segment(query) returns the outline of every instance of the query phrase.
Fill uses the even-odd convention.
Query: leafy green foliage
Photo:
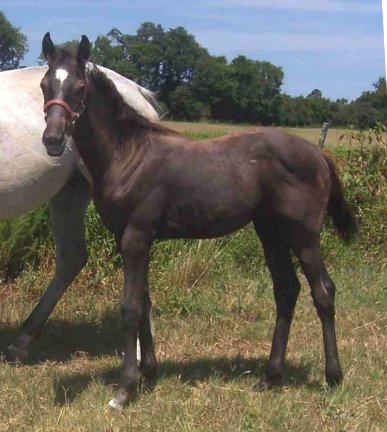
[[[384,78],[380,78],[374,85],[374,92],[366,91],[355,101],[350,103],[344,99],[333,101],[323,95],[320,89],[315,89],[306,97],[294,97],[280,93],[284,77],[283,69],[266,61],[253,60],[241,55],[228,62],[224,56],[212,56],[182,27],[166,30],[161,26],[145,21],[134,35],[126,34],[114,27],[106,36],[99,36],[95,42],[92,58],[95,62],[110,68],[152,90],[157,92],[169,118],[193,121],[207,119],[232,122],[246,122],[265,125],[304,126],[320,126],[325,121],[329,121],[334,127],[353,124],[360,128],[374,127],[377,121],[382,122],[387,121],[387,98]]]
[[[26,36],[17,28],[12,25],[7,19],[2,11],[0,11],[0,71],[8,70],[18,68],[22,59],[23,59],[28,47]]]
[[[374,91],[366,91],[356,100],[350,103],[345,99],[340,99],[333,101],[325,97],[319,89],[315,89],[306,97],[301,96],[297,97],[292,97],[285,94],[281,96],[281,103],[279,120],[280,124],[291,126],[320,126],[324,121],[328,121],[334,126],[340,126],[353,124],[356,128],[365,129],[374,127],[379,123],[387,123],[387,91],[385,78],[380,77],[374,85]]]
[[[377,122],[375,127],[365,131],[356,130],[353,126],[346,136],[350,138],[350,146],[338,146],[336,161],[341,165],[342,177],[349,200],[354,207],[361,226],[363,243],[367,245],[367,248],[372,248],[375,253],[385,252],[385,240],[387,236],[387,187],[387,126]]]

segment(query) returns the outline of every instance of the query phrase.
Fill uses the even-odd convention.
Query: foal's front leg
[[[140,381],[140,371],[137,363],[136,354],[136,344],[138,332],[140,335],[142,358],[142,366],[144,367],[143,361],[145,356],[145,362],[149,359],[155,362],[152,337],[149,324],[149,310],[150,306],[149,301],[148,278],[149,254],[152,241],[150,240],[148,235],[132,226],[128,226],[119,242],[124,266],[124,288],[122,305],[121,309],[123,325],[126,339],[126,343],[124,353],[124,362],[121,374],[119,386],[115,396],[109,403],[112,408],[121,409],[128,402],[134,400],[137,395]],[[144,346],[145,338],[148,346]],[[146,333],[146,337],[144,337],[144,328]]]

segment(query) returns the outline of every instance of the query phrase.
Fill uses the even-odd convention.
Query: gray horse
[[[45,125],[42,113],[43,99],[39,84],[47,70],[45,66],[0,72],[0,219],[19,216],[35,208],[44,203],[49,202],[50,219],[56,247],[56,267],[55,274],[46,291],[33,311],[23,324],[20,333],[14,342],[8,349],[6,354],[8,361],[23,361],[28,355],[28,346],[44,324],[57,303],[87,261],[87,252],[84,233],[84,218],[90,199],[91,177],[84,166],[72,140],[68,139],[66,149],[62,156],[55,158],[49,157],[41,142],[41,138]],[[99,67],[114,83],[116,87],[127,103],[152,121],[159,122],[157,107],[152,93],[133,82],[106,68]]]

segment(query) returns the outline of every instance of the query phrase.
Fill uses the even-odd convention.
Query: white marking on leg
[[[69,74],[67,73],[69,72],[64,69],[61,68],[57,69],[55,74],[55,78],[60,81],[61,85],[63,84],[63,83],[67,78]]]
[[[140,364],[141,360],[141,352],[139,339],[137,337],[137,363]]]
[[[110,407],[117,410],[122,411],[123,407],[117,402],[115,398],[114,398],[110,400],[108,404],[109,406]]]

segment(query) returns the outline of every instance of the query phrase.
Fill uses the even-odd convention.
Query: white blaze
[[[64,69],[59,68],[59,69],[56,70],[56,74],[55,75],[56,79],[60,81],[61,85],[65,81],[68,76],[68,72]]]

